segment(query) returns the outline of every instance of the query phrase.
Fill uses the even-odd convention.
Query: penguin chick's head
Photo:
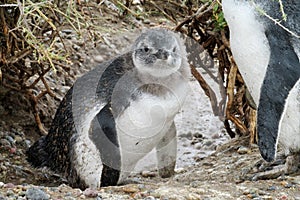
[[[173,32],[163,29],[149,29],[141,34],[136,40],[133,49],[133,61],[135,65],[139,72],[145,74],[149,74],[155,77],[162,77],[167,76],[177,71],[181,67],[183,57],[186,56],[182,53],[184,49],[180,43],[180,38]]]

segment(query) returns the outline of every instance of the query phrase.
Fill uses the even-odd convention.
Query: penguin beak
[[[154,54],[158,59],[167,60],[168,59],[169,53],[169,52],[162,49],[160,49]]]

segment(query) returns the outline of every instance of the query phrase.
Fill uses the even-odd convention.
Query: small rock
[[[7,190],[6,194],[8,197],[12,197],[15,196],[14,191],[13,192],[10,188],[9,190]]]
[[[289,183],[284,186],[286,188],[290,188],[294,186],[292,183]]]
[[[262,196],[261,199],[266,200],[273,200],[273,197],[271,196]]]
[[[8,183],[4,185],[4,188],[14,188],[16,186],[12,183]]]
[[[81,47],[78,45],[74,44],[73,43],[72,48],[77,51],[80,50]]]
[[[240,146],[237,151],[239,154],[246,154],[251,152],[251,151],[248,147],[242,146]]]
[[[14,139],[10,136],[6,136],[6,139],[12,144],[16,143],[15,142]]]
[[[139,190],[136,186],[132,185],[127,185],[129,186],[125,186],[122,188],[125,193],[135,193],[139,191]]]
[[[194,134],[193,132],[193,137],[199,138],[203,138],[203,135],[201,133],[197,132],[195,132]]]
[[[50,199],[50,195],[47,194],[42,190],[38,188],[31,188],[27,189],[25,194],[27,198],[27,199],[32,200],[46,200]]]
[[[145,24],[150,24],[151,22],[152,21],[148,19],[144,19],[143,22]]]
[[[0,142],[0,146],[3,147],[11,147],[11,143],[7,140],[5,139],[1,139]]]
[[[71,196],[66,196],[65,195],[64,200],[75,200],[77,199]]]
[[[97,197],[98,195],[98,191],[96,190],[90,189],[92,188],[87,188],[83,193],[84,196],[89,197]]]
[[[25,140],[26,147],[29,148],[31,145],[31,141],[29,140]]]
[[[205,146],[209,146],[213,144],[213,141],[209,140],[205,141],[204,144]]]
[[[175,173],[182,173],[186,171],[185,168],[176,168],[175,171]]]
[[[219,139],[221,137],[219,133],[216,133],[212,135],[211,138],[214,139]]]
[[[200,150],[202,148],[202,144],[200,143],[196,143],[195,145],[195,149]]]
[[[0,182],[0,188],[4,187],[5,184],[2,182]]]
[[[179,137],[186,138],[190,140],[193,138],[192,134],[193,133],[189,132],[185,134],[181,134]]]
[[[132,5],[137,5],[141,4],[140,0],[133,0],[132,3]]]
[[[97,55],[93,57],[96,62],[103,62],[104,60],[103,56],[99,55]]]
[[[156,173],[155,172],[147,171],[142,171],[141,175],[143,175],[141,176],[147,178],[150,177],[155,177],[156,175]]]
[[[62,30],[60,31],[66,34],[70,34],[73,33],[73,30],[69,29],[63,29],[65,30]]]
[[[280,183],[283,187],[287,188],[291,187],[291,184],[289,182],[285,181],[281,181]]]
[[[277,189],[276,186],[270,186],[267,190],[271,191],[275,191]]]
[[[287,200],[288,198],[288,196],[284,194],[285,195],[280,196],[279,199],[280,200]]]
[[[17,150],[17,149],[13,147],[14,148],[10,148],[9,152],[12,154],[15,154]]]
[[[259,196],[258,195],[254,193],[249,193],[251,194],[247,194],[247,196],[248,198],[253,199],[259,198]]]
[[[20,144],[21,143],[23,142],[23,138],[22,137],[17,135],[16,137],[15,135],[15,139],[16,143]]]
[[[58,42],[57,42],[53,45],[58,49],[63,49],[64,47],[62,43]]]
[[[190,183],[190,186],[194,188],[197,188],[202,184],[198,181],[194,181]]]
[[[298,185],[300,185],[300,180],[298,179],[293,179],[295,180],[291,180],[291,183]]]
[[[143,199],[145,200],[156,200],[156,198],[152,196],[148,196]]]

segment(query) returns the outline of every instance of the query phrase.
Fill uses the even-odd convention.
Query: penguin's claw
[[[249,168],[244,170],[241,179],[246,180],[253,180],[251,181],[270,179],[275,179],[281,176],[292,174],[298,171],[299,171],[300,163],[300,155],[296,154],[288,156],[285,158],[279,158],[273,162],[269,163],[263,160],[259,160],[256,164],[249,169]]]

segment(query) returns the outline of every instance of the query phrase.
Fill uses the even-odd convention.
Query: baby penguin
[[[155,148],[157,156],[157,165],[160,177],[169,177],[173,175],[175,166],[177,149],[176,130],[174,123],[174,118],[181,108],[189,89],[188,78],[191,76],[184,44],[178,35],[165,29],[150,29],[143,32],[136,40],[131,51],[101,64],[77,80],[68,92],[58,108],[48,135],[41,138],[32,145],[27,152],[28,160],[34,167],[41,167],[45,166],[56,172],[63,173],[72,187],[91,188],[121,184],[134,169],[138,161]]]

